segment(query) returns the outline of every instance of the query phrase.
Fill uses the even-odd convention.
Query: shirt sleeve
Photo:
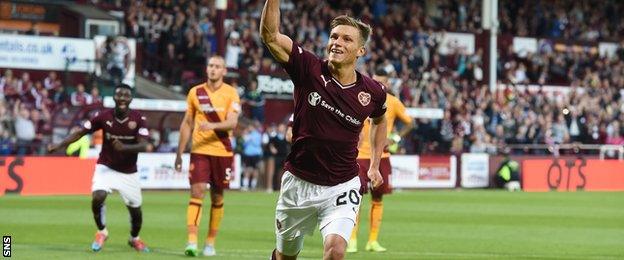
[[[387,109],[387,97],[385,91],[384,92],[382,87],[382,94],[380,94],[378,100],[380,101],[376,103],[376,107],[374,111],[371,113],[370,118],[376,118],[381,116],[384,115]]]
[[[241,111],[240,98],[238,94],[234,89],[232,92],[231,102],[229,106],[228,113],[233,112],[240,113]]]
[[[137,136],[145,138],[148,138],[149,136],[149,131],[147,128],[146,116],[139,114],[139,118],[137,124],[138,125],[137,128],[138,128],[137,132]]]
[[[319,63],[321,60],[317,56],[301,47],[297,43],[293,42],[291,53],[290,53],[288,62],[281,64],[294,82],[301,81],[304,77],[306,75],[310,74],[310,67],[315,63]],[[295,84],[295,88],[296,86],[299,84]]]
[[[94,117],[90,118],[88,121],[84,121],[82,125],[82,128],[88,131],[89,135],[90,134],[100,129],[102,129],[102,123],[104,120],[101,112],[97,112]]]
[[[195,107],[194,102],[196,99],[196,89],[194,88],[192,88],[189,92],[187,96],[187,108],[186,113],[190,115],[190,116],[194,116],[195,112]]]

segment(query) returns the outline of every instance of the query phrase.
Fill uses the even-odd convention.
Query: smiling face
[[[355,27],[347,25],[338,25],[332,29],[330,35],[326,50],[328,54],[328,58],[329,62],[336,65],[349,64],[355,63],[356,59],[364,55],[365,54],[364,41],[361,36],[359,30]]]
[[[132,99],[132,92],[129,88],[117,87],[115,91],[113,98],[115,102],[116,108],[119,112],[126,113],[128,112],[129,108],[129,104],[131,103]]]

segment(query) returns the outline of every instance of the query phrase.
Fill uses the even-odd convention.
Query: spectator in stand
[[[275,146],[270,143],[272,138],[277,135],[277,130],[275,124],[271,124],[262,134],[262,143],[264,162],[264,170],[265,176],[266,190],[269,194],[274,191],[273,186],[273,178],[275,170],[275,157],[277,150]]]
[[[283,167],[287,156],[290,150],[290,144],[288,140],[286,140],[287,129],[287,125],[284,123],[279,123],[277,129],[277,133],[269,139],[269,146],[275,148],[275,152],[273,153],[275,169],[272,180],[273,190],[279,190],[281,182],[280,181],[282,177],[283,172]]]
[[[242,188],[243,190],[256,189],[259,174],[260,164],[263,155],[262,146],[262,137],[260,127],[260,122],[255,121],[248,126],[243,135],[243,151],[242,158],[243,156],[244,174]]]
[[[231,68],[238,69],[239,65],[240,55],[245,53],[240,40],[240,34],[236,31],[230,32],[230,35],[227,44],[225,59],[226,59],[226,67]]]
[[[31,79],[30,78],[30,74],[27,72],[23,72],[20,79],[17,83],[17,89],[20,95],[24,95],[30,92],[31,88],[33,87],[33,83]]]
[[[35,106],[36,101],[41,99],[40,95],[37,89],[35,88],[37,87],[41,88],[41,86],[42,86],[40,81],[38,81],[34,84],[32,84],[32,81],[22,81],[25,83],[21,85],[20,96],[20,98],[23,102],[28,104],[30,106]]]
[[[65,91],[65,87],[62,85],[61,84],[50,98],[55,105],[60,105],[69,104],[71,99],[71,97],[67,95],[67,94]]]
[[[90,93],[91,99],[91,104],[97,104],[102,105],[103,103],[103,99],[100,95],[99,90],[99,88],[94,84],[91,89]]]
[[[50,121],[51,117],[47,109],[40,111],[37,109],[32,109],[30,112],[30,119],[33,123],[35,128],[35,137],[32,143],[32,148],[31,150],[33,154],[45,154],[47,145],[51,142],[52,126]]]
[[[13,130],[13,118],[11,114],[12,111],[8,110],[7,104],[4,100],[0,99],[0,131],[5,132],[11,135],[11,134]]]
[[[0,129],[0,155],[4,156],[11,155],[13,151],[12,152],[13,146],[13,141],[11,137],[11,132],[6,129]]]
[[[83,106],[88,105],[92,103],[92,99],[91,95],[85,92],[85,88],[84,84],[80,83],[76,86],[76,91],[71,94],[71,104],[74,106]]]
[[[183,64],[182,60],[182,56],[177,54],[175,46],[173,43],[167,43],[167,50],[164,57],[163,67],[161,71],[163,72],[166,78],[172,79],[171,83],[175,85],[180,85],[181,67],[182,63]],[[166,65],[174,65],[167,69]]]
[[[0,79],[0,89],[1,89],[5,99],[11,103],[15,100],[19,98],[18,83],[18,82],[16,78],[14,78],[12,70],[8,69],[4,72],[4,76]]]
[[[32,149],[33,143],[36,137],[36,127],[30,116],[31,114],[30,110],[25,104],[18,100],[15,103],[13,111],[13,116],[15,119],[14,126],[16,137],[16,155],[23,155],[30,154]]]
[[[589,138],[587,137],[586,118],[583,116],[579,116],[579,113],[575,107],[571,107],[568,114],[566,114],[566,120],[571,142],[584,142]]]
[[[609,133],[606,139],[606,143],[608,144],[615,145],[624,145],[624,138],[621,133],[620,123],[618,121],[614,121],[608,126],[610,126],[608,131]]]
[[[251,119],[256,120],[260,122],[264,122],[264,110],[265,100],[261,92],[257,88],[257,81],[254,80],[250,81],[247,89],[242,97],[243,103],[244,104],[249,106],[251,114]]]
[[[45,89],[47,89],[50,95],[53,96],[60,87],[61,89],[62,85],[60,79],[58,79],[57,73],[53,71],[51,71],[48,76],[44,79],[44,85]]]

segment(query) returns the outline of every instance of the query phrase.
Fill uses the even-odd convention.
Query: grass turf
[[[384,216],[379,242],[389,250],[384,253],[364,252],[368,234],[369,195],[364,201],[361,210],[362,223],[359,234],[359,253],[347,254],[347,259],[514,259],[520,258],[549,259],[624,259],[624,193],[512,193],[488,190],[448,190],[444,191],[420,191],[398,192],[384,198]],[[95,229],[90,209],[90,198],[86,196],[65,196],[23,197],[11,195],[0,197],[0,234],[13,236],[12,254],[15,259],[175,259],[182,258],[186,239],[186,208],[188,201],[187,191],[146,191],[144,195],[144,221],[141,236],[153,251],[147,254],[134,252],[127,244],[129,226],[128,213],[117,193],[107,199],[107,221],[110,237],[101,252],[94,253],[89,250]],[[274,246],[274,210],[277,194],[234,192],[226,192],[225,214],[217,241],[217,259],[267,259]],[[299,259],[320,259],[322,255],[321,239],[318,230],[311,236],[306,237],[305,245]],[[200,230],[200,245],[207,231],[208,213],[205,209]]]

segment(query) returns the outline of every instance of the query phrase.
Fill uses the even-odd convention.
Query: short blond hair
[[[358,19],[346,15],[342,15],[337,17],[332,20],[330,26],[330,30],[332,30],[336,27],[340,25],[345,25],[354,27],[358,29],[360,33],[361,39],[361,45],[364,46],[368,43],[370,35],[372,30],[371,26],[365,23]]]
[[[215,59],[222,61],[225,68],[225,60],[223,56],[219,55],[214,55],[209,57],[206,60],[206,66],[208,66],[209,62],[209,60],[214,58]]]

